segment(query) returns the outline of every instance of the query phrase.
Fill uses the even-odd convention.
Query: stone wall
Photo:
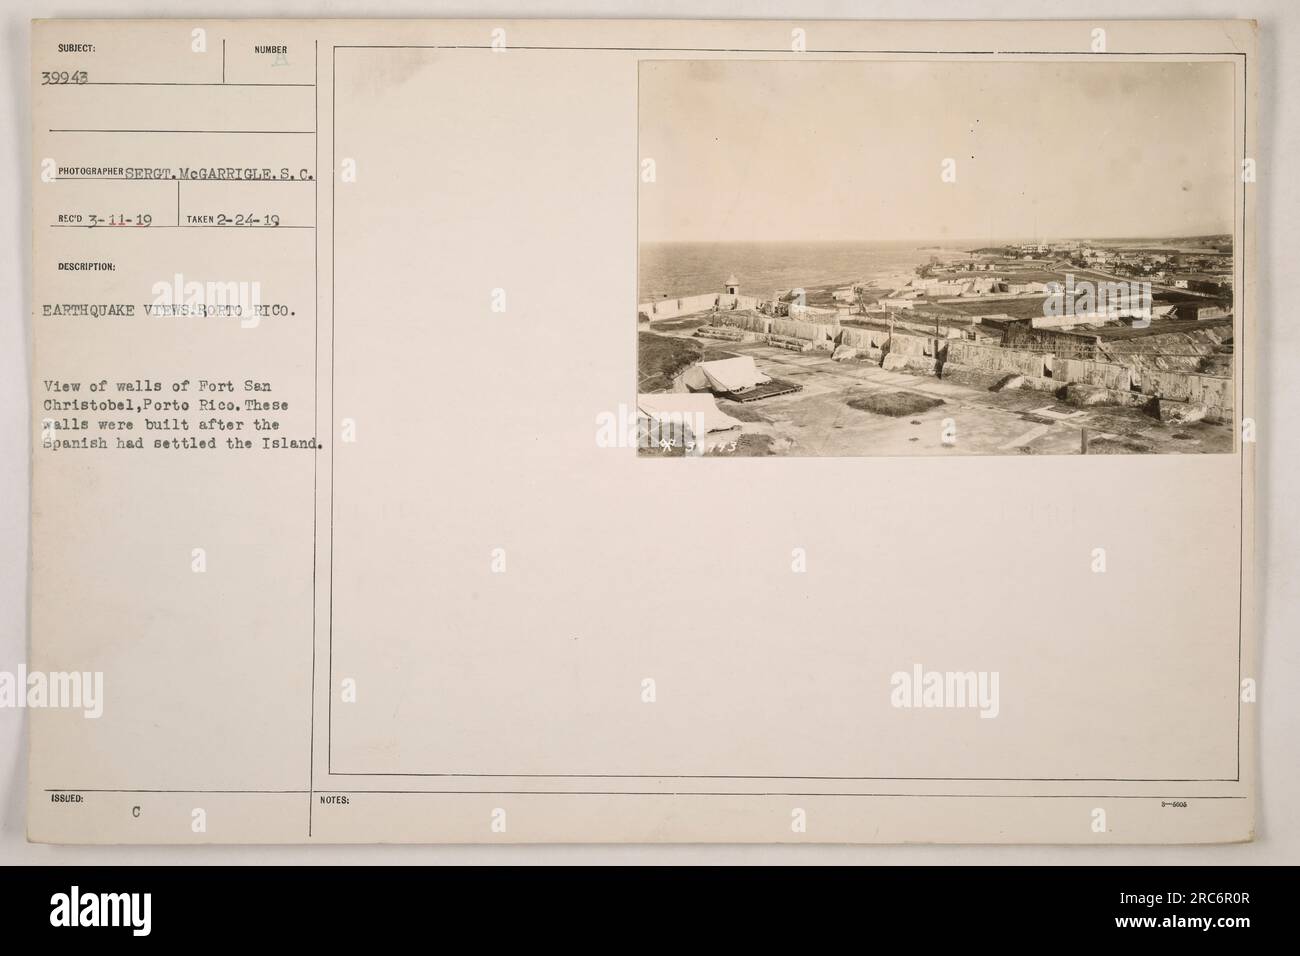
[[[763,301],[754,296],[730,295],[723,293],[709,293],[703,294],[645,302],[638,305],[638,311],[653,321],[676,318],[715,309],[730,310],[756,309]]]
[[[950,341],[947,348],[946,363],[991,372],[1041,377],[1052,368],[1052,355],[1041,352],[984,345],[961,341]]]
[[[1175,371],[1148,370],[1143,374],[1142,391],[1157,398],[1205,405],[1213,410],[1216,417],[1229,418],[1234,404],[1234,391],[1232,378]]]
[[[725,310],[753,310],[758,308],[764,301],[754,296],[720,294],[718,298],[718,308]]]
[[[839,335],[840,344],[857,348],[874,349],[885,349],[889,340],[890,334],[888,330],[867,329],[852,327],[841,327]]]
[[[1010,321],[1006,325],[1002,341],[1002,347],[1041,350],[1059,357],[1093,359],[1097,357],[1100,340],[1098,336],[1077,332],[1068,332],[1056,329],[1033,329],[1026,321]]]
[[[1077,359],[1055,358],[1053,365],[1053,379],[1065,384],[1080,383],[1117,390],[1130,390],[1133,381],[1131,370],[1128,366]]]
[[[772,318],[770,332],[792,338],[796,338],[817,343],[830,342],[834,336],[833,327],[826,325],[804,321],[785,318]]]
[[[718,305],[719,295],[715,293],[670,299],[657,300],[640,304],[637,309],[652,321],[675,318],[694,313],[713,309]]]
[[[771,330],[772,319],[764,315],[751,312],[720,312],[713,319],[715,324],[767,335]]]
[[[887,350],[891,354],[922,358],[936,358],[938,343],[933,337],[902,333],[895,330],[889,342]]]

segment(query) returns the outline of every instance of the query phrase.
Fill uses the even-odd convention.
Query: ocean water
[[[798,287],[815,288],[909,272],[935,255],[966,251],[980,245],[973,242],[953,244],[886,241],[828,242],[786,242],[644,243],[640,244],[639,301],[722,291],[726,279],[734,272],[742,294],[767,297],[777,290]]]

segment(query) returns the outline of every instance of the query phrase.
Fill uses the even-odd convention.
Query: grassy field
[[[1009,299],[972,300],[959,303],[947,303],[937,304],[967,315],[987,315],[1006,314],[1014,318],[1030,318],[1043,315],[1046,296],[1032,295]],[[920,308],[932,308],[928,304]]]
[[[638,332],[638,391],[644,393],[669,390],[672,386],[673,378],[685,368],[701,359],[705,347],[699,342],[686,338],[663,336],[648,332]]]
[[[692,331],[702,326],[710,324],[711,314],[705,313],[669,320],[662,320],[655,322],[653,327],[658,331]]]
[[[869,412],[896,418],[920,413],[943,404],[944,400],[910,392],[898,391],[893,392],[879,391],[871,391],[846,398],[846,405],[860,411]]]

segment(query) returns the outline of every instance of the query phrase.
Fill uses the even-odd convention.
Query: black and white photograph
[[[1234,447],[1234,213],[1237,184],[1253,172],[1238,154],[1233,68],[1222,62],[1133,59],[1087,63],[992,57],[965,60],[853,61],[823,59],[642,61],[639,79],[639,206],[638,407],[641,455],[817,456],[1152,454],[1230,453]]]

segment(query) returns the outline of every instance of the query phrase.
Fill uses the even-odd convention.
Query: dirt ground
[[[1020,389],[999,391],[926,376],[888,371],[869,363],[836,362],[823,352],[795,353],[757,343],[727,343],[726,354],[751,356],[764,374],[803,385],[802,391],[743,405],[719,398],[719,409],[746,422],[740,432],[747,439],[717,453],[801,456],[907,456],[916,455],[1081,454],[1086,434],[1088,453],[1230,453],[1234,435],[1230,424],[1167,425],[1140,410],[1110,407],[1075,408],[1061,403],[1048,392]]]

